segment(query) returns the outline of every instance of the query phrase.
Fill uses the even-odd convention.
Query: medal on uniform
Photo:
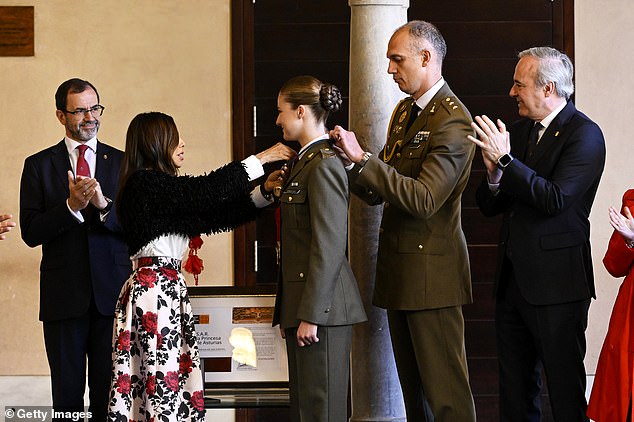
[[[414,138],[411,143],[411,148],[417,148],[424,142],[428,140],[430,135],[430,131],[419,131],[414,137]]]

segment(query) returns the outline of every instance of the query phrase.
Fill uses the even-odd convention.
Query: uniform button
[[[300,278],[304,278],[304,273],[302,272],[300,272],[299,275]]]
[[[419,250],[422,250],[423,249],[423,245],[419,244],[418,247]]]
[[[326,308],[328,309],[325,309],[325,313],[329,313],[330,312],[330,308]]]
[[[411,151],[409,154],[410,158],[413,154]]]
[[[401,153],[400,152],[396,154],[396,157],[399,158],[401,157]]]
[[[372,190],[368,190],[367,192],[369,195],[373,195],[373,191]]]
[[[289,196],[288,199],[289,202],[292,202],[293,198],[294,197]]]
[[[386,208],[390,206],[390,203],[389,202],[385,202],[384,207]]]

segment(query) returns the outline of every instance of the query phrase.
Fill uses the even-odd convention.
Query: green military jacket
[[[461,227],[461,196],[469,177],[475,147],[466,137],[472,133],[470,113],[445,84],[406,131],[406,125],[414,101],[411,97],[403,100],[397,105],[390,123],[386,145],[381,152],[370,157],[363,167],[355,166],[349,173],[352,191],[370,204],[383,204],[383,215],[380,228],[376,278],[373,303],[383,308],[399,310],[413,310],[432,309],[470,303],[472,299],[469,261],[465,237]]]
[[[280,323],[283,328],[297,327],[302,320],[323,326],[347,325],[365,321],[366,316],[355,278],[346,257],[349,195],[347,175],[342,163],[330,146],[328,140],[320,140],[310,146],[295,163],[280,197],[281,217],[281,276],[278,283],[274,324]]]

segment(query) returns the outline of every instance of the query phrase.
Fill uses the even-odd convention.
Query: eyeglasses
[[[101,105],[96,105],[88,109],[80,108],[73,111],[63,110],[64,112],[72,115],[75,116],[81,115],[82,116],[89,112],[93,117],[97,117],[101,116],[105,107]]]

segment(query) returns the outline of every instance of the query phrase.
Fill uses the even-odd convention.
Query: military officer
[[[390,39],[387,54],[389,61],[388,73],[392,75],[400,90],[410,95],[396,106],[389,127],[386,145],[380,153],[374,154],[361,149],[354,133],[337,126],[331,133],[344,158],[355,165],[349,169],[350,190],[372,205],[384,204],[380,233],[373,304],[387,309],[392,345],[409,421],[422,421],[432,418],[436,421],[475,421],[475,410],[469,382],[464,341],[464,323],[461,306],[472,301],[469,261],[465,239],[461,226],[461,196],[469,177],[474,148],[464,138],[472,133],[470,113],[450,89],[442,76],[442,62],[446,52],[446,45],[441,34],[432,24],[422,21],[412,21],[397,29]]]

